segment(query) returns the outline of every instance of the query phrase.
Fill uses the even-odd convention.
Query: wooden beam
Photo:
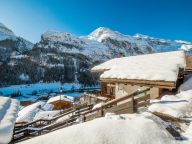
[[[182,119],[175,117],[172,116],[164,113],[158,112],[153,112],[151,113],[159,117],[163,120],[169,122],[178,122],[187,123],[190,122],[184,119]]]
[[[106,71],[110,69],[106,69],[94,70],[91,69],[92,74],[93,73],[96,73],[101,74]]]
[[[97,96],[93,94],[84,93],[86,94],[83,95],[90,97],[100,100],[105,102],[105,101],[109,99],[107,97],[103,97],[103,98]],[[105,99],[105,100],[104,101],[104,99]]]
[[[100,81],[102,82],[109,83],[113,83],[111,82],[115,83],[115,82],[127,84],[134,85],[144,86],[155,87],[170,89],[172,89],[176,88],[176,83],[172,81],[154,81],[150,80],[152,81],[148,80],[137,80],[133,79],[135,80],[123,79],[114,79],[110,78],[104,79],[106,78],[101,78]]]

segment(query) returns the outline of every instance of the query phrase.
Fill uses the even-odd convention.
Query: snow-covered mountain
[[[112,30],[108,28],[100,27],[91,33],[87,36],[82,36],[78,37],[68,33],[55,31],[48,31],[43,34],[40,42],[36,44],[37,47],[44,48],[53,48],[63,52],[72,53],[80,53],[92,58],[92,59],[97,60],[101,60],[101,58],[104,60],[120,56],[121,55],[129,56],[134,55],[151,53],[158,52],[172,51],[179,50],[183,50],[188,51],[192,50],[192,43],[184,41],[178,40],[172,41],[174,40],[167,40],[156,38],[151,37],[146,35],[138,34],[136,34],[132,36],[122,34],[116,31],[112,31]]]
[[[190,42],[179,40],[167,40],[163,39],[155,38],[145,35],[140,34],[136,34],[132,37],[138,38],[136,39],[142,40],[146,42],[154,48],[156,52],[163,52],[172,51],[179,50],[183,50],[188,52],[192,50],[192,43]]]
[[[15,35],[13,31],[6,27],[4,24],[0,23],[0,62],[3,62],[10,58],[10,56],[19,55],[17,54],[22,54],[22,53],[32,49],[33,45],[32,43],[28,41],[21,37]]]
[[[0,32],[5,34],[8,35],[14,35],[13,31],[8,28],[2,23],[0,23]]]
[[[0,51],[6,50],[6,59],[5,57],[5,53],[2,52],[1,61],[5,60],[3,65],[0,64],[0,68],[4,70],[0,72],[0,83],[5,84],[9,84],[32,83],[40,81],[52,82],[53,81],[62,81],[63,83],[68,82],[75,82],[80,83],[86,85],[95,83],[97,76],[91,74],[89,69],[95,65],[115,57],[137,55],[159,52],[180,50],[184,50],[190,53],[192,50],[192,43],[184,41],[178,40],[175,41],[156,38],[140,34],[136,34],[132,36],[119,33],[108,28],[101,27],[95,30],[86,36],[76,36],[72,34],[64,32],[56,31],[48,31],[42,34],[40,41],[33,45],[29,42],[19,37],[15,36],[13,32],[8,28],[2,24],[0,24]],[[22,74],[27,77],[27,81],[20,78]]]
[[[120,50],[125,50],[125,55],[131,53],[131,55],[136,54],[143,54],[153,52],[162,52],[179,50],[183,50],[188,51],[192,50],[192,43],[180,40],[174,40],[176,41],[171,40],[167,40],[163,39],[155,38],[145,35],[141,34],[136,34],[132,36],[122,34],[116,31],[113,31],[108,28],[100,27],[91,33],[88,37],[89,39],[96,40],[107,45],[117,49],[120,48]],[[126,50],[129,49],[129,50],[127,53]],[[132,51],[133,53],[130,52]]]

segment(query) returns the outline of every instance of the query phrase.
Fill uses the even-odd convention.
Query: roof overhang
[[[93,73],[102,73],[110,69],[103,69],[99,70],[91,69],[90,71]]]
[[[133,85],[146,86],[152,87],[156,87],[168,89],[175,89],[176,87],[176,82],[172,81],[160,81],[144,80],[138,80],[122,79],[118,79],[106,78],[108,79],[101,78],[100,80],[101,82],[110,83],[121,83]]]

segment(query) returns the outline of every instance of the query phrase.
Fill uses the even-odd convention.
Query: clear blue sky
[[[86,35],[98,27],[102,26],[107,27],[125,34],[131,35],[136,33],[140,33],[150,35],[156,37],[168,39],[179,39],[192,41],[192,0],[0,0],[0,21],[12,29],[17,34],[33,42],[40,41],[40,35],[47,30],[58,30],[72,33],[78,35]]]

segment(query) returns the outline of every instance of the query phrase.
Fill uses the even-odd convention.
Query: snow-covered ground
[[[157,118],[152,118],[153,116],[147,113],[148,114],[135,114],[117,115],[107,114],[105,117],[96,119],[89,122],[84,123],[76,125],[55,131],[26,141],[21,142],[21,144],[50,144],[56,143],[57,144],[64,144],[62,143],[69,144],[129,144],[127,143],[134,144],[174,144],[175,142],[174,138],[167,132],[164,125],[160,125],[161,120]]]
[[[12,137],[14,126],[16,119],[19,108],[19,102],[16,100],[5,97],[0,97],[0,144],[5,144],[10,142]]]
[[[25,107],[19,111],[18,116],[16,121],[19,122],[30,122],[34,120],[38,120],[36,119],[41,118],[44,116],[44,118],[46,118],[50,115],[51,116],[49,112],[46,111],[51,111],[53,109],[53,105],[49,104],[48,104],[45,102],[37,102],[35,103],[30,105],[26,107]]]
[[[0,88],[0,93],[3,95],[11,95],[12,93],[20,91],[23,95],[31,94],[35,91],[40,92],[38,93],[47,92],[53,91],[54,92],[58,92],[61,87],[62,87],[63,90],[71,90],[72,88],[77,89],[78,89],[82,86],[80,84],[70,83],[61,84],[60,82],[56,82],[54,83],[41,83],[20,85],[15,85],[7,87]]]
[[[31,143],[36,144],[40,143],[43,144],[56,143],[58,144],[63,143],[63,139],[65,140],[65,144],[98,144],[118,144],[116,143],[125,144],[123,143],[138,144],[144,143],[151,144],[188,144],[192,143],[192,89],[183,91],[175,95],[167,95],[163,96],[160,100],[153,100],[148,108],[147,112],[143,112],[139,114],[128,114],[118,115],[107,113],[105,117],[101,118],[98,118],[88,122],[82,123],[58,130],[23,142],[20,144],[29,144]],[[159,112],[165,114],[188,121],[188,123],[167,123],[151,113],[152,112]],[[177,140],[165,129],[169,126],[175,128],[176,124],[179,128],[175,129],[179,132],[182,140]],[[71,116],[66,116],[57,120],[58,122],[66,119]],[[191,79],[190,77],[181,87],[183,87],[188,84]],[[102,104],[99,104],[94,107],[98,107]]]
[[[60,88],[62,87],[62,90],[65,91],[77,89],[83,88],[82,87],[80,84],[76,83],[68,83],[62,84],[59,82],[55,82],[51,83],[39,83],[31,84],[17,85],[13,85],[8,87],[4,87],[0,88],[0,95],[5,96],[6,96],[10,97],[11,95],[20,93],[21,95],[13,97],[21,101],[33,101],[33,102],[37,100],[40,96],[48,96],[48,92],[51,96],[53,93],[53,97],[56,93],[58,93]],[[74,97],[82,96],[83,92],[68,92],[64,94],[67,95]],[[99,86],[95,86],[98,88],[99,88]],[[87,87],[85,88],[89,88],[91,87]]]
[[[153,112],[155,111],[171,115],[175,117],[181,117],[188,116],[192,116],[192,90],[188,90],[190,91],[185,91],[180,93],[176,95],[167,95],[163,96],[160,100],[156,100],[152,102],[150,108],[149,106],[149,110]]]

